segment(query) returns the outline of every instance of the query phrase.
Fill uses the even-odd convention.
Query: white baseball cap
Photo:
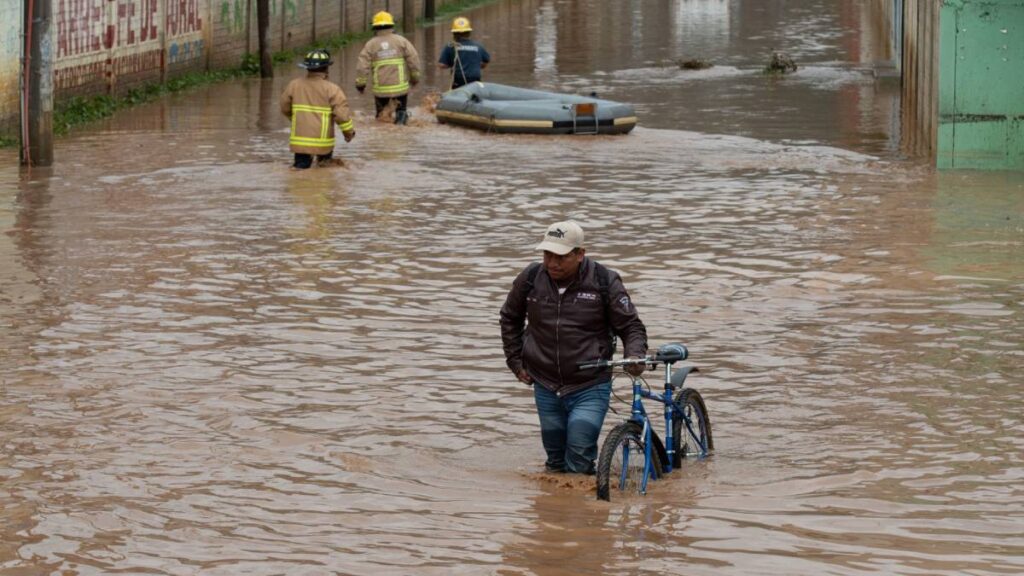
[[[536,250],[545,251],[549,251],[558,255],[565,255],[577,248],[582,248],[584,241],[584,234],[583,230],[576,222],[570,221],[562,221],[549,226],[541,243],[537,245]]]

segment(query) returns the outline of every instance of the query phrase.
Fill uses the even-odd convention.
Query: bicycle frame
[[[672,399],[673,393],[676,389],[672,382],[672,364],[664,363],[665,387],[663,395],[643,388],[643,380],[639,377],[632,377],[633,396],[630,420],[641,424],[643,429],[642,437],[644,444],[645,463],[640,490],[641,494],[646,494],[648,480],[652,477],[657,480],[657,475],[652,463],[652,433],[650,419],[644,407],[642,400],[646,398],[660,402],[664,407],[665,429],[665,447],[668,458],[664,465],[663,473],[670,473],[673,469],[672,463],[675,450],[672,421],[674,414],[678,414],[685,424],[685,431],[701,450],[700,458],[708,454],[707,441],[696,435],[692,421],[679,404]],[[620,485],[624,485],[628,461],[628,453],[624,453],[620,481]],[[682,389],[682,382],[678,388]]]

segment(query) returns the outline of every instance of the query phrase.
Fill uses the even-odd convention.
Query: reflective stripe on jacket
[[[532,290],[528,289],[528,268],[517,276],[500,312],[501,333],[507,365],[515,375],[523,367],[536,382],[560,396],[564,396],[609,380],[611,376],[610,369],[577,370],[577,363],[610,356],[609,325],[622,340],[625,356],[644,356],[647,352],[646,330],[617,272],[611,271],[606,302],[602,296],[593,261],[586,256],[579,266],[578,277],[559,295],[558,287],[542,266],[534,278]]]
[[[420,61],[418,53],[410,41],[390,30],[379,30],[376,36],[369,40],[359,54],[356,75],[356,88],[367,86],[368,80],[372,80],[372,92],[376,97],[392,97],[401,96],[408,93],[410,86],[410,80],[418,81],[420,74]]]
[[[311,72],[304,78],[299,78],[290,82],[282,95],[280,104],[282,113],[291,120],[290,148],[293,153],[314,154],[326,154],[332,152],[335,144],[335,123],[344,133],[355,129],[345,95],[340,87],[328,80],[325,72]]]

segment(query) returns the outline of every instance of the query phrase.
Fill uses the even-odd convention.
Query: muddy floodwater
[[[320,575],[579,574],[841,574],[1004,575],[1024,573],[1024,173],[938,171],[900,154],[898,85],[871,72],[885,56],[869,1],[523,0],[493,4],[469,13],[478,37],[495,56],[485,80],[589,94],[635,104],[640,127],[622,137],[499,136],[436,124],[418,102],[446,80],[433,69],[413,95],[413,122],[405,129],[371,121],[372,101],[352,91],[356,50],[342,52],[330,76],[347,90],[357,112],[355,142],[336,147],[344,167],[290,171],[287,121],[277,112],[278,94],[299,69],[285,65],[274,80],[240,79],[133,109],[57,140],[54,168],[19,171],[12,150],[0,155],[0,574]],[[499,305],[547,224],[567,216],[584,224],[591,256],[621,271],[654,344],[683,340],[701,372],[690,379],[708,402],[717,451],[653,484],[648,495],[599,502],[591,479],[546,475],[532,395],[504,366],[498,328]],[[760,74],[773,48],[793,56],[799,71],[781,79]],[[431,63],[448,37],[440,26],[410,35]],[[701,71],[679,70],[675,58],[702,58],[716,65]],[[627,410],[615,399],[605,430]]]

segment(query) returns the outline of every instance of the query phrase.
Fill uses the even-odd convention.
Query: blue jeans
[[[533,387],[541,428],[542,443],[547,454],[546,468],[551,471],[564,471],[573,473],[594,474],[594,461],[598,454],[597,442],[610,402],[611,382],[598,384],[564,397],[560,397],[537,382]]]

